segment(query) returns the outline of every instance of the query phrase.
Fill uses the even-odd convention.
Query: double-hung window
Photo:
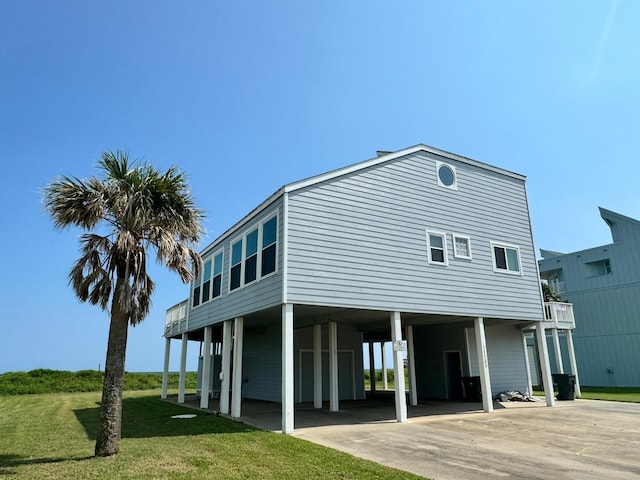
[[[221,251],[214,255],[205,259],[203,263],[203,268],[201,274],[195,282],[193,292],[193,299],[192,303],[194,307],[220,296],[221,292],[223,252]]]
[[[517,274],[522,274],[519,246],[508,245],[491,242],[493,254],[494,270],[498,272]]]
[[[231,249],[230,285],[229,290],[235,290],[241,286],[242,256],[243,258],[243,239],[241,239],[232,244]]]
[[[223,256],[223,252],[220,252],[214,256],[213,265],[212,291],[212,299],[219,297],[221,294],[222,274]]]
[[[273,216],[247,232],[243,237],[236,240],[231,246],[230,283],[228,290],[232,291],[249,284],[276,271],[277,265],[277,216]]]
[[[263,224],[262,233],[262,247],[261,270],[261,276],[265,276],[276,271],[276,253],[277,231],[277,217],[274,217]]]
[[[211,257],[204,262],[203,274],[202,293],[202,303],[203,303],[209,300],[211,292],[211,267],[212,262]]]
[[[436,264],[447,265],[448,263],[446,240],[446,236],[444,233],[431,231],[427,231],[427,239],[428,261],[429,263]]]
[[[257,276],[258,250],[258,230],[257,228],[246,235],[246,243],[244,277],[244,285],[248,284],[256,280]]]

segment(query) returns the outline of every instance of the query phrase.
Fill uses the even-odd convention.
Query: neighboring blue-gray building
[[[380,152],[378,157],[282,187],[202,251],[204,266],[201,276],[192,284],[190,298],[167,311],[165,369],[167,373],[171,339],[182,339],[182,374],[188,341],[200,342],[205,356],[200,383],[203,407],[207,407],[211,390],[220,396],[220,412],[240,416],[242,398],[282,402],[283,432],[293,431],[294,403],[312,401],[317,409],[328,399],[330,410],[338,410],[339,400],[365,399],[363,342],[392,341],[394,346],[395,390],[397,420],[406,421],[403,357],[408,357],[411,405],[419,398],[461,399],[463,377],[480,377],[485,411],[492,410],[492,392],[529,389],[523,332],[544,320],[544,310],[531,230],[524,176],[422,144],[395,152]],[[551,385],[546,349],[541,353],[545,385]],[[547,395],[547,404],[553,404],[552,393]]]
[[[581,385],[590,386],[623,386],[640,387],[640,222],[636,220],[600,207],[601,217],[611,229],[613,243],[567,254],[541,249],[543,259],[539,261],[540,273],[563,299],[573,303],[576,327],[573,336]]]

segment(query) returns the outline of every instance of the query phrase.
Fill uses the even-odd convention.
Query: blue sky
[[[77,230],[55,231],[40,202],[40,189],[60,173],[83,178],[93,174],[101,151],[120,148],[163,169],[174,163],[186,172],[199,205],[208,212],[206,245],[283,184],[375,156],[376,150],[394,150],[423,143],[526,175],[536,247],[568,252],[610,242],[609,230],[598,216],[598,205],[640,219],[640,88],[640,1],[445,2],[435,1],[212,2],[120,1],[105,2],[8,0],[0,3],[0,157],[3,170],[0,303],[3,313],[0,340],[0,372],[44,368],[76,370],[104,366],[109,315],[95,307],[78,303],[67,283],[67,273],[78,255]],[[150,271],[157,284],[151,315],[130,333],[126,368],[131,371],[162,370],[164,310],[189,295],[177,276],[153,264]],[[177,342],[170,367],[178,369]],[[188,365],[195,366],[193,350]]]

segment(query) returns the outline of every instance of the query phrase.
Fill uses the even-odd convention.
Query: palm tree
[[[69,281],[77,297],[107,311],[110,303],[110,324],[99,425],[95,450],[95,456],[110,456],[118,453],[121,431],[122,405],[128,325],[135,326],[149,314],[154,283],[147,274],[147,250],[152,246],[160,263],[177,272],[183,282],[188,283],[201,268],[201,258],[191,247],[198,242],[203,231],[200,223],[204,213],[196,207],[189,190],[185,175],[173,166],[164,173],[145,163],[130,162],[126,153],[118,152],[103,152],[98,165],[104,175],[100,179],[93,176],[84,180],[66,177],[56,178],[44,188],[43,201],[57,228],[76,226],[86,231],[93,230],[101,233],[85,233],[80,238],[82,255],[73,266],[69,275]]]

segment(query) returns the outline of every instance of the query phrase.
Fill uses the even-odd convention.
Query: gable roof
[[[422,144],[419,144],[414,146],[393,152],[378,152],[382,154],[374,158],[357,163],[302,180],[288,184],[282,187],[283,191],[288,192],[309,186],[344,175],[352,173],[374,166],[394,160],[403,156],[423,151],[440,157],[446,160],[453,160],[478,167],[524,181],[526,177],[522,175],[462,156]]]
[[[254,215],[266,208],[284,194],[317,184],[329,180],[363,170],[367,168],[389,162],[401,157],[419,152],[425,152],[440,157],[445,161],[452,160],[477,167],[523,181],[527,180],[526,176],[490,165],[482,162],[422,144],[413,146],[393,152],[378,152],[378,156],[364,161],[284,185],[248,213],[231,227],[224,232],[202,250],[202,255],[206,254],[215,246],[245,226]]]

